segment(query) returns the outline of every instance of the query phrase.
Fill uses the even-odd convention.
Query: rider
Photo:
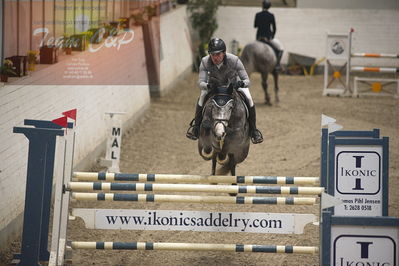
[[[236,56],[226,52],[226,46],[223,40],[218,38],[212,38],[208,45],[208,51],[209,55],[202,58],[199,70],[199,77],[198,84],[201,90],[199,98],[196,107],[195,117],[191,123],[186,135],[189,138],[193,140],[197,140],[199,136],[199,129],[202,118],[202,111],[205,99],[207,95],[215,86],[213,77],[222,77],[217,80],[226,80],[230,77],[234,77],[233,82],[238,91],[242,92],[245,96],[249,107],[249,122],[251,139],[254,144],[261,143],[263,139],[261,132],[256,127],[256,116],[255,107],[248,86],[249,88],[250,81],[247,73],[240,59]]]
[[[276,71],[279,71],[281,69],[280,62],[283,52],[280,43],[274,39],[276,32],[275,16],[267,10],[271,7],[271,1],[267,0],[262,1],[263,11],[257,13],[255,17],[254,26],[257,30],[256,39],[260,41],[264,42],[270,45],[276,53],[277,61],[275,68]]]

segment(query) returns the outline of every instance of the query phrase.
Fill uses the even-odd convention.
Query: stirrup
[[[251,135],[251,140],[253,144],[258,144],[263,142],[263,136],[261,132],[257,129],[254,129],[254,131]]]
[[[189,127],[186,133],[186,137],[192,140],[197,140],[198,138],[199,137],[195,134],[196,126],[194,123],[195,119],[194,119],[190,122]]]
[[[275,66],[273,70],[274,73],[279,73],[283,71],[281,70],[283,70],[281,65],[279,64]]]

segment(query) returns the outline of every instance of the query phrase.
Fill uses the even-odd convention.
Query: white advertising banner
[[[121,209],[117,210],[113,209],[73,209],[73,215],[81,217],[85,222],[87,228],[98,229],[137,230],[168,230],[191,231],[231,232],[267,233],[284,234],[302,234],[306,224],[314,222],[317,222],[317,217],[312,214],[271,213],[243,212],[219,212],[197,211],[163,210],[139,210]]]
[[[335,156],[335,197],[342,200],[343,204],[335,206],[334,214],[344,216],[382,216],[382,210],[383,195],[382,184],[382,146],[360,147],[362,146],[335,146]]]

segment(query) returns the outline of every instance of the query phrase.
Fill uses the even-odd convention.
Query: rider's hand
[[[242,88],[246,85],[245,84],[242,80],[240,80],[235,83],[235,87],[236,89],[241,88]]]

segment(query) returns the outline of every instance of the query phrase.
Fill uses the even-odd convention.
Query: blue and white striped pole
[[[297,177],[275,176],[226,176],[194,175],[185,175],[163,174],[146,174],[124,173],[109,173],[101,172],[97,173],[93,172],[74,172],[72,176],[80,181],[126,181],[149,182],[180,183],[182,182],[189,183],[227,183],[250,184],[286,184],[309,185],[314,185],[319,183],[319,177]]]
[[[67,189],[74,191],[94,191],[98,190],[107,191],[143,191],[164,192],[168,191],[179,192],[202,192],[225,193],[243,193],[266,194],[280,194],[303,195],[320,195],[325,189],[321,187],[309,187],[287,186],[249,186],[243,185],[239,186],[235,185],[220,185],[198,184],[162,184],[154,183],[156,184],[148,183],[118,183],[96,182],[71,182],[67,185]]]
[[[248,197],[216,196],[203,196],[181,195],[172,195],[150,194],[141,194],[109,193],[90,193],[72,192],[72,198],[78,200],[110,201],[122,201],[145,202],[173,202],[196,203],[217,203],[240,204],[255,204],[278,205],[312,205],[316,204],[316,198],[312,197]]]
[[[266,245],[254,245],[232,244],[223,244],[201,243],[164,243],[142,242],[83,242],[73,241],[71,244],[72,249],[88,249],[111,250],[170,250],[193,251],[217,251],[240,252],[249,252],[272,253],[301,254],[314,254],[318,253],[318,247],[310,246],[298,246]]]

